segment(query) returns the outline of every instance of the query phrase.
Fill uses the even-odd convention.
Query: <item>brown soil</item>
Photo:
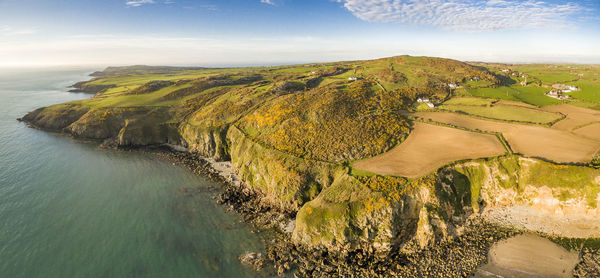
[[[435,121],[474,130],[481,130],[502,133],[513,150],[526,156],[543,158],[560,163],[585,163],[589,162],[600,148],[600,141],[594,140],[579,136],[570,132],[538,126],[514,124],[483,120],[459,114],[446,112],[419,112],[415,116]]]
[[[567,104],[561,104],[557,105],[547,106],[542,109],[547,111],[554,112],[559,112],[567,116],[566,118],[554,124],[552,128],[561,130],[572,131],[578,127],[596,121],[600,121],[600,111],[579,107]]]
[[[578,135],[592,139],[600,141],[600,122],[597,123],[585,126],[581,128],[575,129],[573,132]]]
[[[452,128],[416,122],[414,129],[406,140],[400,145],[388,152],[378,156],[360,161],[354,164],[354,168],[365,170],[384,175],[395,175],[413,178],[422,176],[448,163],[459,160],[480,158],[501,155],[505,153],[505,149],[495,136],[466,131]]]

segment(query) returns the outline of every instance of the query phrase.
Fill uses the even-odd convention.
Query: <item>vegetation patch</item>
[[[390,96],[382,95],[372,89],[371,83],[364,81],[357,81],[347,86],[340,87],[334,86],[327,86],[300,93],[282,96],[263,106],[240,120],[240,128],[254,138],[276,149],[307,158],[330,161],[338,161],[350,159],[357,159],[378,154],[391,148],[403,140],[409,132],[410,124],[407,119],[398,113],[382,110],[382,104],[391,102],[392,108],[403,106],[403,99],[387,100]]]

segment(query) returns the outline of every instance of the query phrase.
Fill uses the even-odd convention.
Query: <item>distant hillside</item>
[[[193,70],[206,69],[203,67],[182,67],[160,66],[134,65],[134,66],[108,67],[102,71],[93,72],[90,76],[97,77],[101,77],[121,75],[144,74],[165,74],[170,72],[186,70]]]

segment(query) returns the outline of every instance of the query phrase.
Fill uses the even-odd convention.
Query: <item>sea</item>
[[[265,249],[266,236],[243,222],[240,216],[215,203],[214,197],[220,193],[220,186],[183,168],[149,154],[101,149],[97,142],[85,142],[64,135],[40,131],[15,120],[36,108],[91,97],[87,94],[68,92],[68,86],[76,82],[89,79],[88,74],[98,69],[54,67],[56,68],[0,69],[0,277],[62,277],[261,277],[265,275],[240,264],[237,256],[249,251],[258,252]]]

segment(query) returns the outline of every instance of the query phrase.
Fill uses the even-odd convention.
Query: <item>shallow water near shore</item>
[[[238,255],[246,251],[261,251],[264,247],[263,238],[251,232],[251,227],[243,223],[240,216],[228,212],[211,199],[220,189],[218,185],[177,166],[147,154],[132,152],[122,152],[98,149],[97,143],[85,143],[63,136],[33,129],[15,120],[36,108],[62,102],[91,97],[84,94],[68,93],[66,86],[85,79],[92,69],[56,69],[12,70],[0,69],[0,277],[249,277],[262,276],[238,263]]]

